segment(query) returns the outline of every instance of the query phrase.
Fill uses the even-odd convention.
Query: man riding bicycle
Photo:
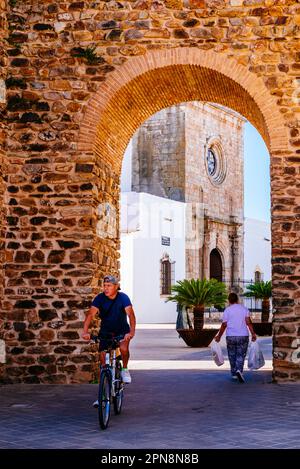
[[[88,331],[90,323],[99,310],[101,325],[99,335],[100,344],[99,346],[101,367],[105,365],[105,351],[107,348],[109,337],[122,335],[124,338],[120,342],[120,351],[122,356],[123,366],[121,374],[124,383],[131,383],[131,377],[128,370],[129,352],[129,346],[130,340],[134,337],[136,321],[134,311],[129,297],[124,293],[119,291],[119,282],[117,278],[111,275],[104,276],[103,287],[103,293],[98,294],[94,299],[86,316],[84,323],[82,338],[85,340],[90,340],[90,335]],[[127,321],[127,315],[129,317],[130,327]]]

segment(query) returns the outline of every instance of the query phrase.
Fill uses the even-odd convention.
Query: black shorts
[[[111,344],[111,339],[114,335],[118,335],[118,337],[122,336],[123,339],[127,333],[126,331],[125,333],[117,334],[106,334],[102,336],[100,333],[99,337],[99,341],[100,339],[99,346],[99,352],[106,351],[109,347]]]

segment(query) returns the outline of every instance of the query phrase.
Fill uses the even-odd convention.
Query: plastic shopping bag
[[[253,341],[255,342],[251,342],[248,358],[248,368],[252,370],[256,370],[264,366],[265,362],[262,352],[259,347],[257,341]]]
[[[212,354],[213,359],[218,367],[224,364],[224,359],[221,347],[219,343],[214,340],[213,340],[210,346]]]

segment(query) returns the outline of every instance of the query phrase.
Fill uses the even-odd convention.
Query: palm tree
[[[227,293],[225,284],[215,279],[206,280],[194,279],[189,280],[185,279],[186,280],[179,281],[173,286],[171,288],[172,294],[167,301],[172,301],[176,302],[180,305],[193,308],[194,322],[194,328],[195,332],[200,332],[203,330],[204,322],[204,309],[209,306],[224,307],[227,299]]]
[[[271,281],[260,281],[246,286],[247,290],[243,296],[248,297],[254,297],[257,299],[262,299],[262,311],[261,322],[268,322],[270,313],[270,299],[272,295],[272,286]]]

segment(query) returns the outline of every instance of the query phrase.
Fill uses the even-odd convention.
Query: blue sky
[[[270,170],[269,166],[270,162],[269,153],[265,144],[262,138],[256,129],[248,122],[246,122],[244,130],[244,191],[244,217],[253,218],[270,222]]]

